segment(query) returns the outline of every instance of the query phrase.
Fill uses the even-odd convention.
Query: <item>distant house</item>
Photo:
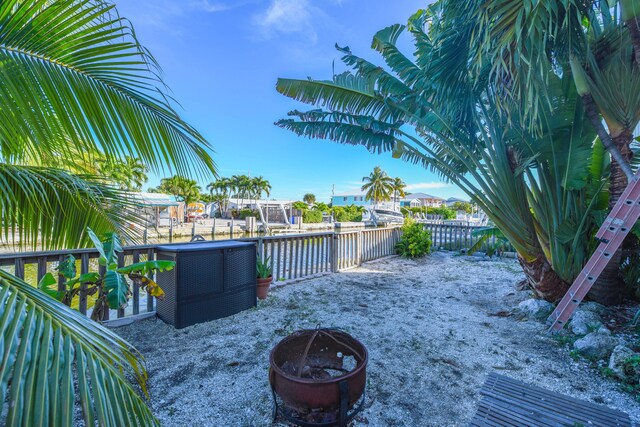
[[[447,199],[445,203],[447,207],[449,207],[453,206],[453,204],[458,202],[465,203],[469,203],[469,201],[457,198],[452,197],[448,199]]]
[[[334,195],[331,202],[333,206],[346,206],[350,205],[363,206],[370,206],[372,203],[366,199],[365,193],[346,193],[344,194]]]
[[[445,199],[440,197],[427,194],[423,193],[414,193],[409,195],[405,198],[400,200],[400,207],[441,207],[445,203]]]

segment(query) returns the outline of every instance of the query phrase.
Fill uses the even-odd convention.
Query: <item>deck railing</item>
[[[396,245],[401,235],[400,229],[395,227],[339,232],[329,232],[247,238],[242,240],[255,242],[259,256],[263,259],[269,259],[275,281],[293,280],[326,273],[337,272],[356,267],[365,262],[394,254]],[[76,249],[72,250],[13,253],[0,254],[0,267],[33,284],[38,283],[47,272],[55,273],[56,266],[69,255],[73,255],[77,261],[77,267],[80,274],[101,271],[98,263],[99,253],[94,249]],[[478,239],[472,235],[472,231],[480,227],[434,224],[425,224],[425,228],[431,231],[434,248],[453,250],[461,250],[470,247]],[[155,310],[155,300],[136,285],[132,285],[132,299],[125,309],[106,311],[103,320],[121,319],[126,317],[151,315]],[[137,246],[125,246],[118,259],[119,266],[142,261],[155,259],[157,247],[163,244],[150,244]],[[89,294],[82,288],[78,297],[78,310],[85,315],[90,315],[92,310],[88,306]],[[59,277],[58,288],[64,290],[64,278]]]
[[[481,226],[465,225],[453,225],[425,223],[424,227],[431,232],[432,245],[434,249],[442,249],[454,251],[460,251],[469,249],[478,241],[479,237],[474,235],[473,232],[486,227]],[[486,247],[496,245],[496,237],[490,237],[480,250],[482,251],[486,250]],[[507,242],[504,249],[508,252],[513,252],[516,250]]]

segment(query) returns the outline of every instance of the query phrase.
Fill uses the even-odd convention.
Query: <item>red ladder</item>
[[[549,331],[556,332],[562,329],[591,288],[640,216],[640,169],[634,176],[595,236],[601,242],[596,250],[549,318],[552,323]]]

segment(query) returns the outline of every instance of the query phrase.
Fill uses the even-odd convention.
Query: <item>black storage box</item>
[[[162,245],[157,248],[157,259],[175,261],[176,265],[173,270],[157,273],[157,282],[166,295],[163,300],[158,300],[156,311],[159,318],[179,329],[195,324],[225,317],[256,306],[256,243],[227,240],[215,242],[202,242],[187,244]]]

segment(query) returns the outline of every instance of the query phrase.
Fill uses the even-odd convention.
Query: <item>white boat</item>
[[[403,214],[397,211],[388,209],[369,207],[364,210],[363,215],[363,221],[373,221],[376,225],[389,224],[404,224],[404,218]]]

